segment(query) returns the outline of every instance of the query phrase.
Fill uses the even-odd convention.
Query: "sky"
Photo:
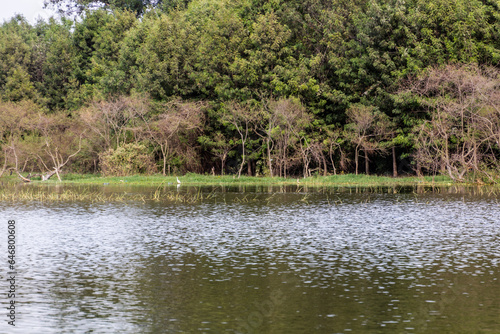
[[[48,9],[44,9],[43,6],[44,0],[0,0],[0,24],[7,20],[11,18],[16,14],[22,14],[30,23],[34,24],[37,20],[37,18],[41,18],[46,20],[50,17],[55,15],[55,11]]]

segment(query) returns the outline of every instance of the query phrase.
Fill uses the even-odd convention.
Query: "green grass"
[[[220,176],[204,175],[190,173],[178,177],[183,185],[190,185],[194,186],[207,185],[293,185],[297,184],[309,186],[385,186],[426,185],[450,185],[454,184],[452,180],[445,176],[437,176],[433,179],[431,176],[421,177],[401,177],[395,178],[383,176],[361,175],[350,174],[331,176],[315,176],[307,178],[281,178],[241,176],[239,179],[232,175]],[[150,175],[140,175],[121,177],[103,177],[93,174],[66,174],[62,176],[62,184],[100,185],[104,184],[125,185],[146,185],[157,186],[163,184],[177,184],[176,176]],[[10,176],[1,178],[7,182],[16,182],[17,177]],[[43,182],[44,184],[60,183],[55,176],[51,180]],[[42,181],[33,180],[33,183],[42,183]]]
[[[467,184],[460,184],[454,183],[448,178],[444,176],[430,177],[405,177],[395,178],[380,176],[354,175],[350,174],[333,176],[318,176],[302,179],[290,178],[252,177],[243,176],[239,179],[231,175],[225,176],[218,176],[191,174],[179,176],[183,191],[175,190],[177,183],[176,176],[151,175],[153,176],[140,175],[124,177],[103,177],[96,175],[64,174],[62,183],[55,178],[44,182],[34,180],[30,183],[24,184],[16,176],[5,176],[0,179],[0,202],[36,201],[43,202],[67,201],[108,202],[141,202],[149,201],[171,203],[195,203],[205,200],[210,200],[214,195],[215,190],[208,194],[201,191],[201,186],[212,186],[261,187],[272,193],[270,199],[278,192],[283,192],[284,186],[290,186],[291,191],[317,191],[326,191],[330,189],[342,189],[349,192],[355,188],[357,192],[391,192],[398,193],[405,187],[412,187],[417,193],[426,192],[430,188],[435,191],[457,188],[457,191],[463,191],[464,187],[469,188]],[[484,190],[492,191],[487,193],[497,195],[499,187],[476,187],[482,195]],[[147,186],[146,191],[127,189],[131,186]],[[250,200],[246,196],[242,198],[237,197],[232,200],[244,202]],[[59,185],[68,185],[68,187],[59,187]],[[302,200],[307,200],[307,194]],[[108,185],[113,187],[108,190]]]

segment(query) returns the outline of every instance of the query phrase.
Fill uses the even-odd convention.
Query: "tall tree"
[[[407,87],[421,98],[422,103],[427,109],[430,117],[415,128],[416,147],[415,158],[422,166],[432,171],[437,170],[448,175],[454,180],[463,181],[468,174],[485,176],[489,181],[494,181],[495,170],[499,167],[500,139],[500,76],[498,69],[473,66],[448,65],[442,68],[436,67],[417,78],[412,79]]]
[[[7,169],[12,169],[17,171],[21,171],[31,157],[31,152],[25,149],[26,147],[23,143],[23,139],[29,136],[37,117],[37,112],[38,106],[31,101],[23,101],[18,103],[6,102],[0,102],[0,147],[3,158],[3,163],[0,177]]]
[[[383,151],[384,149],[382,142],[389,134],[390,123],[388,117],[372,106],[366,106],[359,104],[354,104],[347,110],[348,123],[345,128],[347,137],[355,146],[355,165],[356,175],[358,174],[359,160],[359,152],[364,151],[365,169],[365,173],[370,174],[369,161],[369,155],[370,155],[377,151]]]
[[[199,164],[197,158],[196,149],[193,144],[197,141],[198,136],[203,128],[204,116],[203,110],[206,105],[202,102],[195,103],[176,100],[163,105],[162,112],[152,119],[148,120],[143,117],[144,123],[141,131],[144,137],[152,142],[159,147],[162,155],[163,165],[163,174],[167,175],[167,164],[169,173],[171,165],[175,163],[174,158],[181,161],[194,171]]]
[[[39,114],[38,119],[34,125],[34,130],[38,132],[40,142],[39,151],[33,153],[39,160],[40,165],[46,172],[41,174],[42,182],[50,179],[54,174],[57,175],[59,181],[61,181],[61,174],[62,168],[66,166],[70,160],[74,158],[81,150],[82,137],[85,130],[77,121],[68,119],[63,115],[47,115]]]
[[[228,104],[226,109],[221,118],[222,122],[235,129],[240,138],[242,153],[242,158],[238,172],[238,178],[240,177],[247,158],[246,150],[250,132],[254,125],[258,120],[259,115],[258,113],[258,109],[248,103],[244,105],[233,101]]]

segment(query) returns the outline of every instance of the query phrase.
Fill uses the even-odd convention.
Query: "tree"
[[[36,122],[38,106],[31,101],[22,101],[17,103],[9,102],[0,102],[0,147],[4,160],[0,176],[7,170],[11,169],[17,172],[21,172],[31,158],[31,153],[23,142],[23,136],[25,142],[32,132],[33,124]],[[23,167],[19,167],[21,162]]]
[[[74,60],[73,76],[78,82],[80,86],[80,93],[84,101],[107,98],[108,95],[117,96],[121,92],[119,87],[123,80],[120,76],[120,72],[118,66],[120,59],[120,50],[123,44],[123,40],[129,31],[138,23],[133,14],[127,11],[116,10],[112,12],[101,9],[95,11],[87,12],[83,19],[75,24],[72,36],[72,42],[76,50],[77,56]]]
[[[142,130],[143,136],[159,146],[162,155],[163,165],[163,174],[166,175],[167,171],[167,163],[170,174],[170,163],[175,156],[190,169],[195,169],[198,164],[195,144],[199,134],[203,128],[204,116],[203,112],[205,105],[203,102],[184,102],[180,100],[176,100],[162,105],[162,111],[153,119],[148,120],[143,117],[143,126]]]
[[[298,99],[288,98],[289,99],[270,100],[265,102],[265,110],[267,114],[265,120],[260,126],[261,137],[265,139],[268,155],[268,162],[271,176],[273,176],[272,168],[276,167],[278,171],[279,176],[286,177],[291,164],[297,161],[293,154],[297,152],[294,150],[298,141],[303,155],[298,158],[307,159],[305,150],[303,132],[312,120],[312,116],[308,114],[305,108]]]
[[[377,151],[383,151],[384,147],[381,142],[389,135],[390,122],[387,116],[379,111],[374,106],[366,106],[359,104],[353,104],[347,111],[348,124],[345,125],[346,134],[349,139],[355,146],[355,165],[356,175],[358,174],[359,158],[359,152],[364,151],[365,167],[365,173],[369,175],[369,155],[370,155]]]
[[[33,55],[33,42],[36,41],[36,33],[34,30],[24,17],[19,15],[4,23],[0,27],[0,87],[3,87],[9,74],[16,68],[21,68],[28,73],[32,63]]]
[[[102,100],[93,102],[87,107],[80,111],[80,117],[86,126],[99,138],[96,143],[100,142],[99,146],[101,150],[107,150],[110,148],[116,148],[126,143],[129,135],[131,135],[132,129],[136,126],[135,122],[142,120],[144,116],[149,110],[149,102],[147,98],[139,96],[121,96],[111,98],[106,101]]]
[[[135,29],[127,36],[121,56],[122,71],[131,73],[133,83],[132,88],[149,95],[154,99],[166,101],[173,96],[183,96],[192,95],[199,85],[191,79],[193,66],[196,62],[192,55],[198,46],[197,33],[192,24],[180,12],[174,12],[170,15],[161,14],[157,16],[146,16],[143,23]],[[203,85],[208,83],[203,81]]]
[[[6,79],[6,82],[3,89],[2,98],[7,101],[18,102],[22,100],[37,100],[38,95],[27,71],[27,70],[19,65],[18,65],[12,69]]]
[[[216,132],[215,135],[207,136],[199,136],[198,140],[202,146],[210,149],[212,153],[221,161],[221,175],[225,175],[225,164],[227,159],[236,145],[237,139],[235,138],[228,138],[220,132]]]
[[[423,75],[409,80],[406,89],[417,95],[429,114],[429,119],[422,121],[414,130],[417,150],[414,155],[415,160],[424,167],[432,171],[438,170],[443,173],[458,181],[463,181],[466,175],[472,172],[474,178],[477,174],[481,174],[491,181],[499,165],[498,160],[500,145],[500,85],[500,73],[497,69],[487,67],[481,68],[476,65],[448,65],[444,67],[433,67]]]
[[[35,28],[39,36],[39,42],[33,47],[34,61],[32,72],[32,76],[34,84],[39,93],[43,98],[44,105],[51,111],[65,109],[74,109],[82,103],[79,101],[73,100],[69,97],[78,91],[78,86],[75,77],[75,64],[78,58],[77,50],[72,36],[73,22],[62,18],[61,23],[51,18],[48,22],[41,21],[37,23]]]
[[[259,116],[258,111],[255,107],[248,104],[241,104],[233,101],[233,102],[228,103],[227,107],[221,117],[222,122],[234,128],[237,132],[240,138],[242,153],[242,160],[238,172],[238,178],[240,178],[243,167],[246,162],[246,148],[249,136],[249,132],[257,121]]]
[[[21,16],[16,16],[9,21],[4,23],[0,27],[0,97],[5,101],[11,101],[15,102],[29,99],[40,103],[40,97],[35,87],[33,78],[35,77],[37,52],[36,48],[39,44],[39,38],[36,32],[26,20]]]
[[[61,180],[60,174],[64,166],[81,151],[82,138],[85,131],[81,125],[76,121],[68,119],[63,115],[48,115],[39,114],[37,122],[33,127],[40,135],[40,151],[34,153],[45,170],[46,174],[41,174],[42,181],[46,181],[56,174],[60,182]]]
[[[242,78],[239,65],[247,58],[245,54],[249,47],[249,30],[244,15],[250,10],[251,2],[239,0],[221,0],[219,1],[194,1],[182,15],[185,21],[182,31],[186,25],[191,28],[190,34],[182,44],[185,48],[194,48],[183,52],[189,56],[180,58],[185,60],[184,68],[189,70],[188,77],[194,83],[195,92],[207,98],[225,101],[233,100],[244,101],[251,98],[248,86],[239,83]],[[187,86],[181,90],[185,91],[191,87]]]
[[[156,166],[153,158],[146,145],[139,142],[135,142],[133,143],[128,143],[121,146],[116,149],[111,149],[100,154],[101,170],[103,175],[122,176],[127,176],[137,174],[150,174],[156,171]]]
[[[342,146],[343,142],[341,130],[337,129],[325,128],[326,133],[325,136],[326,137],[323,141],[323,145],[328,151],[328,156],[330,159],[330,163],[331,163],[334,175],[338,174],[337,173],[337,169],[335,165],[334,159],[334,155],[337,150],[339,150],[341,154],[341,157],[343,157]],[[341,166],[342,168],[344,163],[341,158]]]

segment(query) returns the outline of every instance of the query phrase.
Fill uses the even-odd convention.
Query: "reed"
[[[31,201],[48,202],[65,201],[108,202],[144,202],[181,203],[196,203],[213,199],[227,202],[226,196],[217,195],[220,189],[224,190],[228,187],[235,187],[244,192],[247,186],[270,195],[265,201],[269,203],[277,194],[289,192],[303,193],[316,193],[333,194],[335,198],[328,198],[329,203],[342,204],[342,200],[335,193],[383,193],[396,194],[408,192],[413,192],[415,196],[415,202],[419,200],[420,195],[428,193],[448,194],[458,193],[497,198],[500,196],[500,187],[492,186],[457,184],[449,183],[447,177],[436,178],[434,183],[426,183],[430,180],[415,178],[406,178],[398,179],[361,175],[345,175],[321,177],[315,177],[304,179],[297,183],[296,179],[263,178],[255,177],[243,177],[239,180],[227,176],[223,177],[191,174],[180,177],[182,184],[176,188],[176,177],[155,176],[111,177],[103,178],[93,175],[89,175],[79,178],[75,173],[70,176],[66,175],[64,182],[34,182],[26,184],[19,183],[16,179],[2,178],[0,189],[0,201],[21,202]],[[235,196],[231,201],[242,203],[254,202],[262,198],[250,194],[242,197]],[[202,192],[203,186],[213,186],[211,193]],[[307,203],[309,194],[300,200]],[[137,187],[132,186],[147,186],[146,191]],[[375,179],[379,183],[370,183]]]
[[[197,203],[205,200],[209,200],[215,196],[215,191],[205,194],[199,189],[194,193],[180,193],[174,190],[163,190],[158,188],[153,192],[144,194],[142,193],[133,193],[120,191],[104,192],[102,190],[94,190],[88,187],[81,187],[74,189],[56,189],[53,187],[39,187],[23,186],[22,188],[14,186],[9,186],[0,188],[0,201],[7,202],[29,202],[33,201],[40,202],[88,202],[93,203],[116,202],[145,202],[147,201],[169,203]]]
[[[84,201],[93,203],[100,202],[122,202],[131,199],[123,193],[115,193],[107,194],[97,191],[78,191],[70,190],[57,191],[53,190],[28,188],[20,190],[6,189],[5,188],[0,191],[0,201],[11,202],[29,202],[33,201],[42,202],[69,202]],[[132,198],[135,201],[144,201],[145,199],[143,195],[138,194]]]

